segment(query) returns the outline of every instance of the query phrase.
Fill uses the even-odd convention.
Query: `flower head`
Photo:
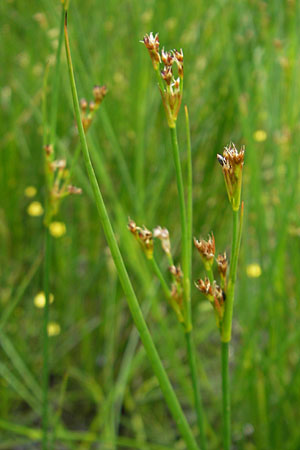
[[[132,233],[140,244],[144,251],[148,259],[151,259],[153,256],[153,237],[152,232],[145,227],[146,226],[141,227],[137,226],[135,222],[131,219],[129,219],[128,226],[129,231]]]
[[[181,105],[183,85],[183,53],[182,48],[180,51],[176,50],[167,51],[163,48],[160,55],[159,50],[159,46],[158,33],[154,36],[151,32],[149,36],[146,34],[142,42],[143,42],[148,50],[155,70],[159,79],[159,87],[169,127],[174,129],[179,110]],[[178,77],[179,78],[175,79],[173,68],[174,63],[177,65]],[[160,67],[161,61],[164,66]],[[162,78],[164,83],[162,83],[161,78]]]
[[[221,279],[222,285],[225,286],[226,284],[226,275],[228,266],[228,262],[227,258],[226,253],[222,254],[219,254],[217,257],[216,262],[217,260],[218,269]]]
[[[206,270],[210,270],[213,264],[215,253],[215,242],[214,235],[212,234],[208,236],[208,240],[207,241],[203,239],[198,240],[194,237],[194,244],[200,254],[206,269]]]
[[[174,56],[172,52],[165,52],[164,47],[161,52],[161,59],[165,66],[168,67],[172,67],[174,60]]]
[[[154,36],[152,32],[150,32],[150,35],[146,34],[141,42],[145,44],[146,48],[147,48],[153,64],[154,69],[157,70],[161,61],[160,55],[159,52],[159,41],[158,34],[157,32]]]
[[[104,86],[95,85],[93,89],[93,93],[95,104],[99,106],[107,93],[107,87],[103,85]]]
[[[217,155],[218,161],[222,167],[225,183],[229,200],[231,204],[234,211],[238,211],[240,206],[241,191],[242,177],[242,171],[244,163],[244,154],[245,150],[243,146],[239,152],[233,143],[232,143],[227,147],[224,148],[223,155]]]
[[[224,306],[225,299],[225,295],[221,287],[214,280],[212,284],[206,276],[204,282],[201,278],[195,282],[195,286],[206,296],[211,303],[214,309],[217,323],[217,326],[220,327],[224,316],[225,304]]]

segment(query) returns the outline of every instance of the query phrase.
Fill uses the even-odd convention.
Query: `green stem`
[[[206,450],[207,446],[204,427],[204,417],[202,401],[200,393],[200,389],[199,382],[196,359],[196,355],[194,343],[191,330],[190,332],[185,333],[185,334],[189,364],[190,368],[193,388],[194,397],[197,420],[200,436],[200,445],[202,450]]]
[[[167,283],[158,265],[154,257],[153,256],[150,260],[150,263],[154,272],[158,278],[160,282],[163,289],[164,293],[168,299],[170,297],[171,293]]]
[[[211,284],[213,284],[214,278],[214,276],[212,268],[208,269],[210,270],[206,270],[206,273],[209,280]]]
[[[183,180],[178,143],[176,124],[175,127],[170,129],[171,135],[173,156],[175,168],[180,209],[181,224],[182,244],[182,263],[183,273],[184,287],[186,310],[186,333],[192,328],[191,317],[190,286],[189,279],[190,266],[189,257],[189,249],[187,221]]]
[[[224,450],[230,450],[231,442],[230,403],[229,374],[229,366],[228,362],[229,354],[229,343],[231,339],[233,309],[235,285],[240,244],[241,240],[243,219],[243,212],[244,208],[242,203],[240,210],[240,221],[239,218],[239,211],[233,211],[233,232],[232,239],[231,260],[227,293],[225,304],[225,312],[221,330],[222,360],[222,381],[223,403],[223,432]]]
[[[61,15],[60,26],[59,39],[56,56],[56,62],[53,81],[52,87],[51,104],[50,128],[50,142],[54,149],[56,134],[57,112],[59,85],[60,66],[61,60],[61,51],[63,39],[64,21],[64,7],[62,4],[62,10]]]
[[[193,182],[192,159],[189,116],[187,107],[185,104],[186,133],[187,145],[187,241],[188,261],[189,267],[188,274],[190,281],[192,278],[192,243],[193,221],[193,198],[192,194]],[[204,418],[202,401],[200,391],[200,386],[197,369],[195,345],[192,332],[185,333],[188,357],[191,374],[194,395],[195,407],[197,416],[197,420],[200,436],[201,449],[206,450],[207,446],[204,428]]]
[[[242,232],[243,216],[243,202],[240,211],[240,221],[239,218],[239,211],[233,211],[233,231],[232,238],[231,261],[229,275],[227,294],[225,304],[225,308],[224,319],[222,324],[221,337],[222,342],[229,342],[231,338],[232,321],[233,311],[234,296],[236,277],[238,260],[241,237]]]
[[[161,389],[165,397],[166,401],[181,434],[186,443],[188,449],[197,450],[198,448],[197,444],[170,382],[154,344],[137,299],[130,280],[113,231],[111,224],[94,171],[90,157],[86,139],[81,120],[80,110],[71,57],[67,28],[67,13],[65,16],[65,41],[67,60],[75,114],[86,168],[93,191],[100,219],[118,274],[122,286],[134,321],[139,333],[149,359],[160,384]]]
[[[221,354],[222,358],[222,388],[223,400],[222,404],[223,414],[223,442],[224,450],[230,450],[231,444],[231,429],[230,406],[230,399],[229,376],[229,342],[222,342]]]
[[[154,70],[156,71],[155,72],[159,88],[162,94],[164,92],[165,88],[164,89],[164,84],[161,76],[160,69],[158,68]]]
[[[188,110],[187,106],[185,104],[186,131],[187,147],[187,231],[188,253],[189,271],[189,275],[190,281],[192,278],[192,242],[193,220],[193,202],[192,191],[193,185],[192,162],[191,142],[190,133],[190,128]]]
[[[42,446],[43,450],[48,450],[48,434],[49,408],[48,404],[49,376],[49,338],[48,333],[49,311],[49,296],[50,292],[49,283],[50,270],[51,248],[51,237],[47,226],[45,229],[45,245],[44,268],[44,284],[45,306],[44,310],[43,331],[43,403],[42,412],[43,434],[43,444]]]

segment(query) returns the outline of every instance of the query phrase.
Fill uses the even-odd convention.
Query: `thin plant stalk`
[[[230,396],[229,373],[229,342],[221,342],[221,357],[222,379],[222,402],[223,424],[223,446],[224,450],[230,450],[231,444],[231,419]]]
[[[239,211],[233,211],[233,224],[232,239],[231,258],[231,262],[229,271],[228,290],[227,289],[226,306],[224,316],[224,320],[222,325],[221,338],[222,342],[229,342],[231,338],[233,308],[235,287],[238,261],[239,251],[241,239],[243,219],[243,202]]]
[[[188,149],[187,153],[188,159],[187,182],[188,186],[187,191],[188,195],[187,202],[188,206],[186,209],[184,189],[179,150],[176,125],[174,128],[170,128],[172,144],[173,156],[175,167],[176,176],[179,200],[181,221],[182,243],[182,262],[184,278],[184,290],[186,302],[186,321],[185,336],[187,348],[187,352],[192,381],[195,407],[197,416],[197,420],[200,436],[201,448],[204,450],[207,448],[204,428],[204,418],[202,401],[200,393],[199,381],[196,361],[195,346],[193,341],[192,330],[191,305],[190,292],[191,266],[192,222],[192,172],[191,149],[189,129],[189,121],[187,108],[185,109],[187,133],[187,145]]]
[[[44,285],[45,305],[44,309],[43,330],[43,394],[42,415],[43,433],[42,446],[43,450],[47,450],[48,446],[48,436],[49,414],[49,398],[48,400],[49,393],[49,338],[48,334],[49,312],[49,299],[50,291],[49,280],[50,276],[51,244],[51,236],[48,227],[45,227],[45,244],[44,267]]]
[[[192,332],[186,332],[185,336],[187,348],[187,352],[191,374],[194,397],[195,407],[197,418],[197,423],[199,431],[200,437],[200,446],[202,450],[206,450],[207,446],[205,434],[204,419],[203,406],[200,391],[198,372],[197,368],[196,355],[194,341],[192,336]]]
[[[67,12],[65,15],[65,42],[70,82],[77,125],[80,138],[85,165],[94,194],[96,204],[105,236],[111,252],[119,277],[122,286],[125,293],[132,316],[139,333],[147,354],[158,380],[168,406],[182,436],[186,443],[187,447],[192,450],[199,449],[189,425],[186,419],[158,354],[150,333],[145,321],[130,280],[122,257],[118,245],[95,174],[90,157],[86,139],[80,115],[80,110],[72,63],[67,27]]]
[[[55,143],[56,133],[57,114],[58,106],[59,82],[59,78],[61,58],[61,51],[63,39],[64,21],[64,6],[62,5],[62,9],[60,23],[60,27],[58,45],[56,55],[56,60],[53,81],[52,86],[51,103],[50,126],[50,142],[54,148]]]
[[[172,146],[173,158],[174,160],[176,177],[178,193],[180,210],[181,225],[182,243],[182,263],[184,284],[184,288],[186,311],[185,310],[186,318],[186,331],[188,331],[192,328],[191,319],[190,290],[189,273],[190,269],[189,254],[188,231],[187,226],[187,215],[186,210],[184,188],[182,172],[180,158],[177,134],[177,130],[176,125],[172,128],[170,127]]]
[[[49,295],[50,287],[49,289],[50,267],[50,252],[51,238],[48,227],[45,227],[44,234],[44,250],[43,273],[43,286],[45,298],[45,303],[43,319],[43,357],[42,380],[43,395],[42,400],[42,449],[47,450],[48,446],[48,400],[49,362],[49,338],[48,333],[49,311]],[[47,145],[48,133],[47,106],[47,90],[48,84],[49,66],[47,66],[44,77],[43,90],[43,145]],[[48,200],[46,197],[46,212],[47,214]],[[48,187],[48,181],[47,183],[47,189]]]
[[[232,257],[230,266],[228,286],[226,301],[226,305],[224,317],[224,321],[222,325],[221,336],[222,379],[223,411],[223,442],[224,450],[230,450],[231,444],[231,423],[230,400],[229,366],[229,347],[231,338],[232,322],[234,295],[236,279],[238,259],[242,232],[244,206],[242,202],[240,211],[233,211],[233,223],[232,246],[231,253]]]
[[[191,143],[189,118],[188,109],[186,105],[185,106],[186,134],[187,144],[187,229],[188,255],[188,259],[190,266],[189,275],[190,281],[192,278],[192,269],[191,271],[192,263],[191,265],[192,257],[192,245],[193,225],[192,227],[193,221],[193,197],[192,192],[193,184],[192,161]]]
[[[167,283],[156,261],[154,257],[153,256],[150,260],[150,263],[154,272],[158,278],[160,282],[163,289],[164,293],[168,299],[171,295],[171,293]]]

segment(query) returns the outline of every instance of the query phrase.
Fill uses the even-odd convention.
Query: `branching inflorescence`
[[[161,95],[166,114],[169,127],[174,129],[181,103],[183,87],[183,78],[184,74],[183,65],[183,51],[173,50],[165,52],[164,47],[160,53],[158,34],[153,35],[152,31],[150,34],[146,34],[144,38],[141,42],[143,42],[148,50],[152,61],[153,66],[157,76]],[[175,78],[173,67],[175,64],[178,76]]]

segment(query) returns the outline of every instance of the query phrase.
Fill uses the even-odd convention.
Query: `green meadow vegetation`
[[[159,450],[300,450],[300,318],[298,273],[300,265],[299,151],[300,133],[300,7],[297,1],[228,0],[198,1],[117,0],[79,2],[2,0],[0,7],[0,100],[1,106],[0,149],[0,449]]]

